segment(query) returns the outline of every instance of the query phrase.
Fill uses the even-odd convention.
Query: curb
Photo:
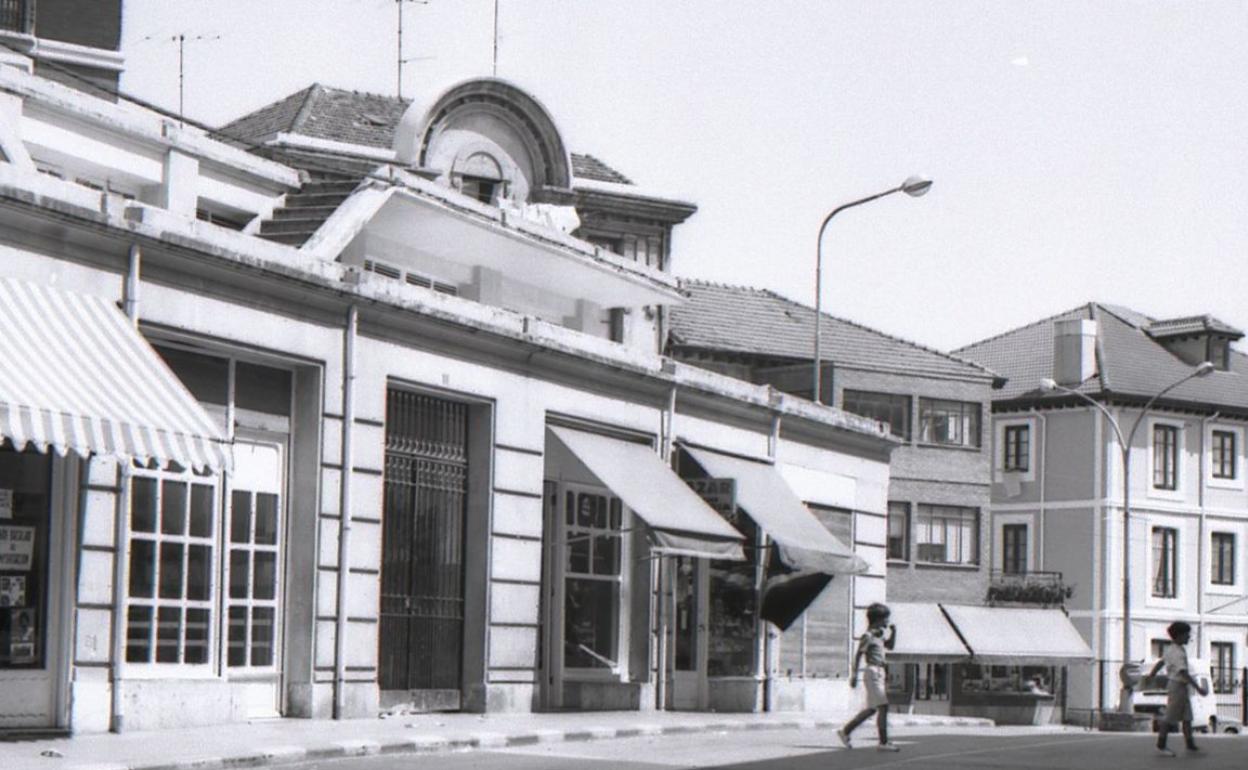
[[[439,735],[421,735],[386,741],[366,739],[345,740],[309,747],[278,745],[253,748],[231,756],[196,757],[179,760],[141,763],[110,762],[67,765],[65,770],[225,770],[286,765],[308,761],[399,754],[429,754],[543,744],[581,742],[650,736],[664,736],[742,730],[758,731],[828,729],[839,725],[836,720],[799,719],[731,722],[723,721],[700,723],[663,725],[650,723],[617,728],[602,726],[579,727],[566,729],[526,729],[511,733],[483,732],[453,738]],[[992,727],[996,724],[990,719],[967,717],[949,717],[924,719],[897,719],[895,726],[929,726]]]

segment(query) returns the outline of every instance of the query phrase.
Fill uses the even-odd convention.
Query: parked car
[[[1193,729],[1203,732],[1241,733],[1241,724],[1232,721],[1220,722],[1217,715],[1216,699],[1213,691],[1208,661],[1198,658],[1189,658],[1189,673],[1208,693],[1203,696],[1192,690]],[[1142,677],[1138,686],[1135,701],[1135,712],[1153,714],[1153,730],[1157,731],[1159,721],[1166,707],[1168,677],[1162,672],[1155,677]],[[1148,661],[1143,671],[1151,670],[1156,661]]]

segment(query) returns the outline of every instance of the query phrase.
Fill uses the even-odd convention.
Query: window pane
[[[235,379],[235,400],[238,408],[285,416],[290,416],[291,382],[290,372],[265,366],[240,361],[236,364]]]
[[[182,610],[176,607],[160,607],[158,611],[156,654],[156,663],[179,663],[179,649],[181,641],[181,632]]]
[[[183,547],[181,543],[163,542],[160,546],[160,555],[159,594],[162,599],[183,599]]]
[[[251,525],[251,492],[235,490],[231,496],[231,515],[230,540],[234,543],[248,543],[251,539],[250,529]]]
[[[181,481],[165,480],[162,484],[161,519],[161,533],[179,535],[185,533],[187,508],[187,484]]]
[[[141,539],[132,539],[130,550],[129,596],[133,598],[150,598],[154,596],[155,584],[155,543],[149,540]]]
[[[274,599],[276,595],[276,553],[257,551],[254,555],[254,574],[253,599],[266,600]]]
[[[274,639],[275,629],[273,608],[267,607],[257,607],[252,609],[251,660],[251,666],[272,666],[274,657]]]
[[[246,666],[247,607],[234,606],[229,608],[228,617],[228,641],[227,662],[230,667]]]
[[[196,545],[190,545],[188,549],[187,578],[187,598],[191,600],[205,601],[210,598],[211,584],[211,556],[212,550],[210,546]]]
[[[576,525],[586,527],[592,527],[594,520],[596,496],[585,494],[581,494],[577,496],[577,508]]]
[[[155,479],[140,477],[133,477],[131,483],[131,530],[135,532],[156,532],[156,514],[157,496]]]
[[[616,660],[615,629],[618,595],[618,584],[613,581],[567,579],[566,584],[565,625],[564,634],[565,666],[572,668],[611,668]]]
[[[591,536],[575,531],[569,531],[568,555],[567,572],[587,574],[590,570],[590,550]]]
[[[209,610],[201,608],[187,608],[186,613],[186,626],[184,656],[184,662],[191,664],[200,664],[208,662],[209,616]]]
[[[888,505],[888,558],[893,559],[907,560],[909,556],[908,539],[908,520],[909,508],[907,503],[903,502],[890,501]]]
[[[601,535],[594,538],[593,555],[593,573],[599,575],[618,575],[619,549],[620,545],[618,537],[613,535]]]
[[[146,663],[151,661],[152,608],[147,606],[130,606],[127,611],[127,628],[126,661],[133,663]]]
[[[277,545],[278,517],[278,495],[266,493],[257,493],[255,503],[256,507],[255,514],[255,543],[262,545]]]
[[[192,490],[190,512],[190,535],[194,537],[211,537],[213,532],[213,487],[205,484],[192,484]]]
[[[250,574],[250,552],[242,549],[232,549],[230,555],[230,587],[229,592],[230,598],[239,599],[248,598],[248,589]]]

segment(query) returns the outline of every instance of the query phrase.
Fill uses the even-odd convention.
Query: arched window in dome
[[[461,159],[457,159],[452,170],[452,184],[462,193],[483,203],[494,205],[501,198],[506,198],[508,181],[499,162],[489,153],[477,151]]]

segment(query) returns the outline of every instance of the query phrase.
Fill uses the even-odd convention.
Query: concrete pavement
[[[677,712],[585,712],[537,714],[421,714],[362,720],[318,720],[280,719],[207,727],[0,743],[0,768],[7,770],[211,770],[215,768],[260,767],[312,760],[384,754],[415,754],[524,746],[537,744],[719,731],[806,729],[834,729],[846,718],[841,714],[772,713],[766,714],[728,714]],[[939,717],[902,714],[889,720],[893,727],[992,727],[990,720],[964,717]]]

